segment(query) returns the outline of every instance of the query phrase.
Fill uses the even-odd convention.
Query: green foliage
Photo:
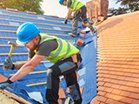
[[[0,8],[4,8],[3,9],[7,8],[11,8],[16,9],[20,11],[27,11],[36,12],[38,14],[43,14],[44,13],[41,8],[41,2],[44,0],[0,0]]]
[[[114,8],[109,9],[109,14],[110,16],[115,15],[126,14],[128,11],[128,9],[119,7],[118,9],[114,9]]]
[[[122,6],[123,5],[125,6],[131,11],[135,11],[139,10],[139,0],[119,0],[116,2],[120,2]]]

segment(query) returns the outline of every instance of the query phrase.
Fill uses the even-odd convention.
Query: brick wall
[[[102,17],[107,17],[108,9],[108,0],[92,0],[86,3],[87,8],[88,18],[92,19],[95,18],[99,17],[97,18]]]

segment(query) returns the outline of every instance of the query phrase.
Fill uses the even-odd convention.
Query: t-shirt
[[[31,58],[36,54],[40,55],[47,56],[51,53],[51,51],[55,50],[58,46],[58,44],[56,40],[54,39],[55,40],[51,40],[45,41],[39,45],[38,49],[35,50],[38,52],[35,53],[34,51],[30,51],[28,55],[29,58]]]

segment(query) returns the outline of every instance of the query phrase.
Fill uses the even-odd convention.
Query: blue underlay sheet
[[[80,68],[77,72],[79,75],[78,84],[79,82],[80,87],[84,88],[83,89],[83,91],[82,96],[83,100],[82,104],[88,104],[96,95],[96,35],[93,35],[92,37],[91,33],[89,33],[83,38],[81,38],[85,41],[85,45],[82,47],[78,47],[80,50],[81,55],[83,60]],[[15,94],[20,96],[22,97],[33,104],[46,104],[45,95],[45,85],[33,87],[29,87],[25,86],[25,85],[22,80],[24,79],[22,79],[17,82],[16,82],[11,85],[11,88],[8,88],[8,90]],[[66,85],[64,80],[62,80],[60,85],[66,92]],[[38,94],[38,98],[34,98],[35,94]],[[78,37],[74,39],[76,44],[76,40],[81,37]],[[27,79],[29,80],[31,80],[32,79]],[[26,81],[26,78],[24,78],[25,79]],[[36,78],[35,80],[37,80]],[[34,92],[34,96],[33,94]],[[40,96],[41,94],[41,98]]]
[[[89,104],[94,97],[95,97],[97,92],[96,75],[96,34],[92,34],[91,32],[86,32],[88,33],[84,36],[86,37],[81,37],[80,35],[74,38],[71,37],[67,35],[71,29],[71,24],[67,24],[67,25],[63,24],[63,19],[49,16],[31,15],[32,14],[29,15],[25,13],[19,13],[9,12],[5,10],[0,10],[0,22],[5,25],[0,25],[0,74],[4,75],[4,76],[8,77],[15,73],[17,71],[13,70],[3,71],[2,68],[2,64],[7,56],[7,54],[9,51],[10,46],[6,43],[10,40],[15,42],[14,38],[16,38],[15,31],[20,24],[24,21],[29,21],[35,23],[40,28],[41,32],[47,33],[49,34],[53,34],[57,36],[73,43],[80,51],[82,58],[83,59],[80,67],[77,73],[79,76],[78,82],[80,86],[83,90],[82,95],[83,100],[82,104]],[[48,67],[52,65],[51,63],[47,62],[42,62],[41,64],[36,67],[33,74],[30,74],[19,80],[19,81],[15,82],[5,89],[23,98],[28,101],[32,104],[47,104],[47,102],[45,99],[45,92],[47,80],[46,73]],[[12,57],[13,62],[19,61],[23,61],[27,60],[27,51],[24,47],[20,46],[16,48],[15,47],[14,53]],[[65,79],[61,77],[60,87],[64,89],[66,96],[70,96],[70,94],[66,92],[66,84]],[[78,39],[82,39],[84,41],[84,45],[82,46],[77,46],[76,43]],[[40,74],[35,72],[40,71]],[[8,37],[7,39],[1,37]],[[82,27],[78,30],[82,29]]]

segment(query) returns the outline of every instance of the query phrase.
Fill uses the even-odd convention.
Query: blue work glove
[[[65,18],[64,24],[67,24],[68,20],[66,19]]]
[[[3,69],[6,70],[10,69],[14,69],[14,65],[10,57],[9,57],[6,59],[5,60],[3,64]]]
[[[8,80],[7,81],[0,83],[0,89],[2,89],[2,90],[9,86],[12,82],[13,83],[12,81]]]

